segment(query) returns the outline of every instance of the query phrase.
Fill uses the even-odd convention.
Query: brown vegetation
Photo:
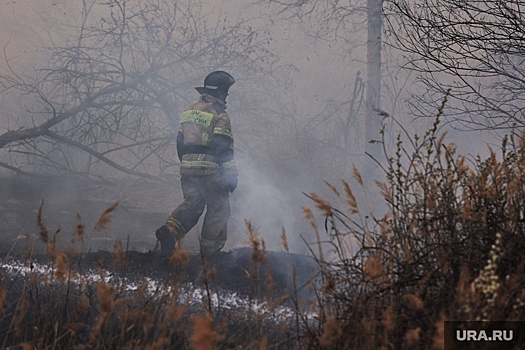
[[[254,307],[256,300],[252,297],[248,310],[224,310],[212,305],[210,281],[216,278],[217,267],[203,259],[202,281],[205,287],[199,308],[181,299],[182,285],[174,273],[152,293],[147,283],[141,285],[132,293],[125,293],[125,276],[116,283],[106,282],[101,268],[98,283],[76,278],[83,273],[75,262],[72,246],[66,252],[56,248],[45,227],[40,209],[38,215],[39,238],[48,244],[48,253],[54,258],[54,273],[41,282],[29,273],[14,305],[7,303],[9,291],[2,287],[0,291],[0,313],[2,344],[41,348],[51,346],[57,349],[73,348],[186,349],[282,349],[443,349],[444,321],[519,320],[525,318],[524,236],[525,228],[525,135],[504,138],[499,158],[494,151],[487,160],[477,159],[469,166],[465,157],[457,155],[453,144],[444,145],[445,134],[437,134],[443,103],[432,128],[421,137],[415,136],[408,145],[398,136],[395,154],[389,157],[385,167],[386,183],[376,183],[388,207],[388,214],[372,220],[366,218],[348,182],[342,181],[343,192],[329,184],[343,208],[338,208],[315,194],[310,195],[325,221],[326,238],[318,227],[315,212],[306,207],[302,209],[317,235],[318,245],[310,249],[320,270],[313,284],[314,297],[309,304],[299,302],[298,292],[305,287],[294,279],[287,297],[271,298],[266,294],[267,306],[274,311],[282,304],[293,305],[294,316],[281,323]],[[260,296],[261,281],[268,291],[275,291],[275,284],[268,268],[268,252],[255,227],[247,220],[248,242],[251,248],[252,265],[244,270],[253,287],[253,296]],[[170,261],[171,268],[177,272],[190,261],[189,252],[179,248]],[[112,251],[117,268],[123,268],[127,262],[119,240]],[[73,241],[90,239],[79,216]],[[364,191],[365,183],[355,168],[352,176]],[[102,226],[109,224],[111,208],[101,216]],[[288,251],[287,235],[283,228],[281,235],[283,248]]]
[[[481,321],[522,320],[525,316],[524,299],[525,210],[525,132],[519,137],[514,135],[503,139],[500,158],[492,150],[488,160],[476,159],[470,167],[465,157],[456,155],[455,144],[444,145],[445,134],[437,133],[446,98],[436,117],[433,127],[422,137],[415,136],[407,146],[400,135],[397,140],[395,155],[389,155],[385,170],[387,182],[377,184],[389,210],[385,217],[367,221],[358,208],[355,197],[347,182],[343,181],[346,198],[340,198],[345,210],[338,209],[314,195],[310,195],[323,215],[333,258],[328,260],[317,254],[322,275],[315,287],[317,296],[315,306],[319,313],[319,320],[306,324],[306,333],[299,347],[310,349],[325,348],[329,338],[331,349],[443,349],[444,321]],[[355,181],[364,188],[363,182],[358,172],[354,170]],[[305,209],[308,219],[314,220],[312,212]],[[349,254],[351,246],[356,246],[356,254]],[[331,186],[336,196],[340,196],[335,186]]]
[[[217,259],[193,256],[178,243],[178,248],[170,259],[164,260],[157,256],[157,265],[168,267],[172,271],[165,280],[154,286],[147,280],[130,291],[129,284],[132,280],[126,273],[126,268],[136,262],[130,262],[120,240],[116,240],[111,253],[106,252],[111,258],[110,262],[99,260],[94,263],[99,274],[95,279],[84,261],[90,255],[84,251],[93,233],[87,235],[80,215],[69,247],[56,246],[56,234],[51,239],[44,221],[42,203],[38,212],[38,240],[47,247],[47,262],[51,264],[52,270],[48,272],[38,271],[41,257],[34,255],[35,241],[25,261],[28,271],[13,277],[6,273],[0,289],[0,347],[74,349],[124,348],[133,349],[197,349],[238,348],[248,344],[255,349],[264,349],[277,344],[284,347],[295,342],[291,335],[292,329],[279,321],[280,308],[284,303],[281,295],[264,300],[262,289],[272,294],[277,285],[271,275],[264,241],[258,235],[251,223],[247,221],[248,237],[253,250],[246,257],[248,263],[243,265],[247,270],[252,288],[248,309],[243,306],[222,308],[212,281],[216,278]],[[111,213],[117,208],[115,203],[104,211],[92,231],[109,229]],[[186,273],[195,274],[196,291],[201,291],[201,304],[190,298],[191,292],[184,277]],[[201,272],[184,268],[202,258]],[[79,251],[75,246],[75,242],[83,242]],[[250,255],[254,266],[249,266]],[[238,278],[247,279],[241,273]]]

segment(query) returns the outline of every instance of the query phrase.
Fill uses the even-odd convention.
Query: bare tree
[[[27,107],[25,126],[0,134],[0,166],[24,174],[50,173],[55,174],[73,173],[94,176],[107,175],[109,170],[115,175],[124,174],[156,180],[166,170],[178,167],[174,153],[174,134],[177,130],[179,115],[195,94],[193,87],[201,85],[204,75],[215,69],[231,69],[233,73],[245,74],[249,69],[253,76],[267,76],[274,59],[268,48],[268,38],[246,21],[239,20],[230,25],[223,14],[205,13],[201,6],[192,1],[132,0],[109,0],[102,5],[103,17],[90,16],[96,3],[84,3],[83,19],[75,40],[49,49],[51,60],[50,65],[26,75],[13,67],[13,62],[9,60],[10,73],[0,76],[1,91],[16,90],[22,93]]]
[[[416,71],[420,80],[428,89],[427,93],[414,96],[411,102],[414,113],[418,116],[431,116],[433,111],[448,88],[452,88],[451,100],[447,106],[448,121],[455,127],[470,129],[504,129],[517,125],[524,126],[525,70],[523,64],[525,56],[525,23],[523,16],[525,5],[522,1],[485,0],[481,1],[439,0],[410,1],[405,0],[393,0],[385,2],[385,9],[391,14],[387,16],[388,30],[393,39],[391,44],[402,51],[409,60],[408,67]]]

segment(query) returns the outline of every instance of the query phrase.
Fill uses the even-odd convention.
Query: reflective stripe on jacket
[[[184,111],[181,118],[179,132],[177,138],[177,149],[179,158],[181,162],[180,175],[207,175],[212,174],[218,171],[222,168],[231,168],[236,170],[233,154],[233,140],[229,115],[225,112],[226,106],[223,102],[207,94],[202,94],[198,102]]]

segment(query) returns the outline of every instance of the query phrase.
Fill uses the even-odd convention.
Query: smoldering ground
[[[19,250],[30,241],[37,232],[37,211],[42,206],[42,220],[51,232],[57,232],[57,244],[62,247],[70,244],[70,237],[79,223],[84,224],[87,230],[94,227],[102,212],[114,203],[119,203],[112,216],[112,221],[107,230],[101,232],[93,231],[88,248],[93,251],[101,249],[110,249],[116,239],[123,241],[131,249],[143,252],[154,249],[156,242],[154,231],[164,223],[168,215],[183,199],[178,176],[174,175],[172,183],[143,181],[139,180],[123,180],[110,183],[71,177],[50,177],[32,178],[16,176],[2,176],[0,196],[0,214],[4,224],[2,228],[3,252],[8,247],[16,245]],[[248,245],[246,220],[250,221],[257,229],[261,238],[265,240],[267,249],[277,251],[282,251],[281,237],[283,228],[286,232],[289,242],[289,249],[294,252],[306,252],[307,248],[302,238],[310,239],[312,232],[302,214],[300,205],[306,205],[309,200],[298,189],[285,191],[269,178],[240,162],[241,171],[238,189],[231,196],[231,217],[229,223],[229,233],[225,251]],[[184,247],[194,252],[198,251],[198,240],[203,218],[184,238]]]
[[[6,306],[0,322],[0,339],[4,345],[17,344],[16,337],[26,332],[25,325],[42,318],[41,307],[49,299],[73,313],[86,292],[94,314],[75,315],[75,322],[89,323],[92,317],[98,317],[102,301],[99,288],[102,283],[109,292],[119,290],[117,298],[141,305],[140,296],[145,287],[153,305],[164,305],[166,297],[176,289],[178,300],[191,315],[200,314],[204,305],[208,305],[216,320],[225,318],[228,331],[221,329],[232,339],[239,337],[239,330],[245,329],[247,325],[269,337],[283,325],[291,324],[296,306],[314,297],[310,284],[317,278],[317,265],[314,260],[304,255],[285,252],[263,252],[255,261],[251,247],[238,248],[218,254],[203,262],[197,252],[199,248],[186,241],[180,251],[190,250],[186,261],[178,265],[152,251],[155,241],[152,228],[165,221],[165,202],[171,207],[173,202],[181,199],[180,189],[167,185],[125,181],[112,185],[70,178],[33,179],[29,182],[26,177],[4,177],[1,182],[0,215],[3,223],[2,235],[0,276],[2,280],[2,305]],[[24,321],[16,332],[10,325],[14,322],[18,325],[18,300],[32,288],[38,289],[39,297],[31,298]],[[71,242],[80,223],[85,234],[81,242]],[[189,332],[178,332],[171,344],[188,340]],[[79,337],[89,338],[91,329],[81,327]],[[116,197],[118,192],[120,201],[116,208],[107,199]],[[62,289],[66,284],[69,291],[65,300]],[[45,225],[47,242],[43,242],[42,231]],[[244,234],[243,245],[249,245],[248,235]],[[266,197],[256,192],[260,204]],[[54,317],[54,312],[47,311],[46,319]],[[100,219],[106,209],[108,221]],[[105,222],[105,229],[99,226],[101,220]],[[107,214],[108,204],[114,209]],[[115,253],[118,241],[120,252]],[[113,321],[108,319],[110,330]],[[129,339],[131,333],[121,339]],[[189,232],[196,237],[198,232]],[[161,316],[153,322],[160,322]]]

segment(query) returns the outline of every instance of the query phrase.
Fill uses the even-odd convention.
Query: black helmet
[[[205,93],[213,96],[225,102],[229,89],[235,82],[234,78],[228,73],[223,71],[214,71],[207,76],[204,81],[204,87],[196,87],[197,91],[202,94]]]

